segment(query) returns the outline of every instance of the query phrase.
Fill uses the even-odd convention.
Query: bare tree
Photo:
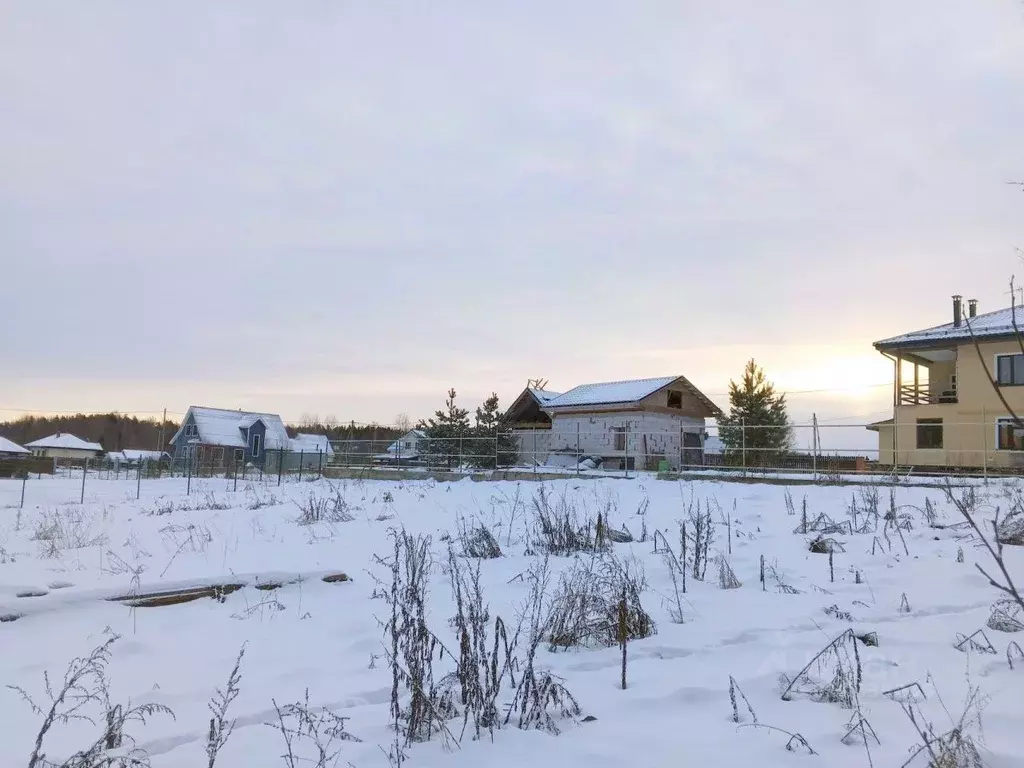
[[[409,432],[412,428],[413,424],[408,414],[404,412],[401,412],[395,417],[394,424],[397,429],[403,433]]]

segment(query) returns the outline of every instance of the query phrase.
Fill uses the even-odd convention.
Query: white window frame
[[[253,433],[250,440],[251,450],[251,454],[253,458],[259,458],[262,447],[262,441],[260,433]]]

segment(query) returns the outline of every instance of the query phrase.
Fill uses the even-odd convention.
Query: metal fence
[[[943,475],[1024,474],[1024,432],[1001,420],[962,423],[926,419],[897,424],[792,424],[785,446],[772,438],[779,428],[742,424],[730,429],[708,426],[704,431],[691,427],[670,431],[635,430],[627,421],[607,430],[557,429],[518,430],[484,437],[472,435],[420,439],[412,443],[368,440],[333,441],[323,468],[380,468],[464,472],[494,469],[516,469],[539,472],[595,473],[627,476],[636,472],[711,472],[733,475],[794,473],[822,478],[851,474]]]

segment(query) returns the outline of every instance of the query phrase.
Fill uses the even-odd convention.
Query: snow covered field
[[[541,642],[535,664],[560,676],[581,707],[579,717],[557,719],[559,735],[507,725],[475,741],[469,727],[459,744],[416,743],[404,750],[406,766],[729,766],[901,766],[922,741],[891,689],[919,682],[914,707],[941,734],[956,726],[972,688],[982,728],[970,716],[965,730],[979,744],[986,766],[1024,766],[1024,658],[1010,669],[1006,648],[1017,636],[985,627],[999,594],[973,566],[993,564],[964,528],[940,489],[904,488],[894,491],[902,528],[884,523],[890,502],[885,488],[872,526],[870,493],[855,488],[659,481],[643,478],[538,482],[324,481],[231,489],[224,480],[195,481],[188,497],[183,478],[144,482],[138,501],[135,481],[92,481],[80,506],[75,479],[31,480],[31,503],[19,512],[20,481],[0,480],[0,617],[0,684],[23,688],[47,711],[44,672],[58,690],[68,664],[117,634],[107,667],[112,704],[163,704],[175,713],[128,724],[125,731],[157,768],[207,767],[208,701],[224,688],[242,646],[240,693],[228,712],[238,723],[215,763],[223,768],[288,765],[274,707],[309,699],[309,708],[347,717],[346,730],[360,741],[341,742],[336,765],[383,766],[394,751],[386,623],[391,572],[379,559],[393,554],[392,528],[429,536],[435,561],[426,611],[430,629],[458,654],[451,581],[446,568],[448,540],[460,552],[459,528],[483,525],[493,532],[504,556],[479,561],[484,601],[513,634],[542,550],[533,506],[542,487],[550,505],[631,532],[637,540],[610,547],[620,564],[635,556],[647,579],[640,600],[656,624],[656,635],[628,642],[628,689],[620,690],[620,647],[552,650]],[[865,750],[861,730],[848,737],[854,710],[799,694],[781,700],[780,676],[792,680],[822,648],[851,628],[854,635],[877,633],[877,647],[855,639],[840,645],[840,658],[860,661],[859,712],[876,735]],[[688,506],[711,503],[714,522],[705,582],[686,566],[686,592],[663,552],[665,540],[681,556],[679,520],[689,520]],[[14,690],[0,689],[4,738],[0,740],[0,766],[27,766],[43,719]],[[57,765],[102,734],[103,711],[91,703],[83,710],[98,722],[57,723],[45,737],[44,752]],[[244,586],[220,598],[135,608],[108,598],[226,582]],[[836,542],[833,560],[808,548],[816,532],[799,533],[805,497],[809,527],[824,513],[847,530],[827,535]],[[978,488],[980,517],[1007,510],[1015,486],[995,482]],[[834,683],[835,654],[797,681],[796,689]],[[551,556],[548,603],[577,556]],[[728,562],[742,586],[725,590],[718,584],[718,555]],[[997,653],[954,645],[980,628]],[[300,524],[298,519],[311,502],[316,511],[351,520]],[[1024,583],[1024,551],[1006,547],[1009,570]],[[733,722],[730,675],[756,715],[760,728],[737,693],[739,723]],[[434,656],[436,682],[455,665]],[[790,734],[800,734],[815,754],[797,743],[787,750]],[[926,523],[926,498],[935,509],[937,527]],[[515,694],[507,683],[498,703],[509,703]],[[461,716],[448,725],[457,738],[463,730]],[[859,510],[856,522],[847,514],[854,498]],[[341,572],[351,581],[323,581]],[[927,753],[910,764],[927,766]]]

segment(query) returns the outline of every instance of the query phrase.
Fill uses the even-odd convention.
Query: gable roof
[[[6,453],[27,454],[32,452],[25,448],[24,448],[10,440],[1,436],[0,437],[0,453]]]
[[[103,448],[100,444],[86,441],[69,433],[56,433],[50,436],[39,439],[26,444],[25,448],[84,450],[99,452],[103,452]]]
[[[580,385],[545,402],[545,408],[555,408],[591,405],[611,405],[637,402],[677,380],[677,376],[587,384]]]
[[[190,406],[181,426],[170,442],[174,444],[183,436],[185,427],[191,417],[197,428],[199,442],[203,444],[239,448],[245,448],[248,443],[242,429],[247,429],[258,421],[262,421],[266,428],[266,436],[264,442],[264,450],[276,450],[290,447],[290,441],[286,428],[280,416],[275,414],[239,411],[206,407]]]
[[[547,411],[565,408],[607,406],[612,406],[636,403],[666,387],[677,382],[685,389],[698,398],[711,415],[718,415],[722,412],[716,405],[685,378],[684,376],[671,376],[580,385],[546,402],[541,406]]]
[[[291,452],[296,453],[316,454],[320,453],[326,456],[334,454],[333,449],[327,436],[305,433],[298,433],[295,437],[290,439],[289,446]]]
[[[1013,336],[1015,332],[1013,326],[1013,311],[1010,307],[979,315],[973,318],[964,318],[960,326],[955,326],[952,322],[926,329],[903,334],[878,341],[873,344],[878,349],[895,348],[911,346],[933,346],[936,342],[970,341],[972,332],[977,338],[1006,337]],[[1024,332],[1024,308],[1018,306],[1016,310],[1018,327]]]

